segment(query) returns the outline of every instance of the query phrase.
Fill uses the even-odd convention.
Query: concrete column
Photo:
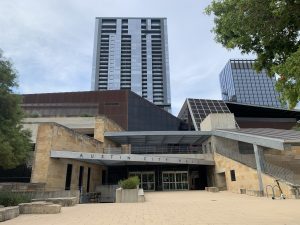
[[[259,185],[259,191],[260,191],[262,195],[264,190],[263,185],[261,171],[262,170],[261,165],[262,165],[261,162],[260,152],[262,151],[262,147],[255,144],[253,145],[254,147],[254,151],[256,163],[258,177]]]

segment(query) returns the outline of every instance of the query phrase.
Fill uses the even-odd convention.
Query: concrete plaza
[[[146,225],[150,224],[173,225],[209,225],[290,225],[300,225],[300,200],[273,200],[266,198],[262,198],[230,193],[229,192],[211,193],[200,191],[182,191],[180,192],[153,192],[145,194],[146,199],[146,203],[94,204],[83,204],[72,207],[63,208],[61,214],[43,215],[22,215],[12,220],[3,223],[3,225],[12,225],[16,224],[29,225],[36,225],[40,224],[47,225],[78,225],[92,225],[96,224],[107,225]]]

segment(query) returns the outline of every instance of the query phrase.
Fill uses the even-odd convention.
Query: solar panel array
[[[194,118],[196,124],[193,125],[197,125],[198,130],[200,130],[200,123],[211,113],[231,113],[224,101],[220,100],[216,100],[198,99],[187,99],[188,103],[191,108],[191,113],[192,118]]]

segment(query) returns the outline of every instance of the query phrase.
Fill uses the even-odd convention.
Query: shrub
[[[24,203],[31,202],[31,198],[28,196],[24,194],[17,193],[11,192],[0,192],[0,205],[2,205],[6,207],[11,206],[16,206],[21,203]]]
[[[127,179],[119,181],[119,186],[123,188],[124,189],[133,189],[137,188],[138,184],[139,186],[140,181],[138,177],[137,176],[134,176],[130,177]]]

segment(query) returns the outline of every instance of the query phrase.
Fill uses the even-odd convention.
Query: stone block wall
[[[104,132],[113,132],[122,131],[123,129],[117,124],[113,121],[103,116],[98,116],[97,118],[96,116],[95,123],[94,138],[99,141],[103,143],[103,146],[104,148],[109,147],[120,147],[113,142],[109,140],[104,137]]]
[[[247,192],[259,191],[259,186],[257,172],[256,170],[249,167],[236,161],[230,159],[219,154],[215,153],[214,155],[215,163],[215,176],[221,173],[225,173],[225,179],[227,190],[236,193],[241,193],[241,189]],[[267,185],[276,185],[275,178],[265,174],[262,174],[263,183],[264,187],[264,192]],[[279,182],[284,194],[289,198],[293,198],[291,190],[293,188],[287,184],[283,182]],[[214,186],[220,187],[219,186],[223,187],[225,183],[222,183],[216,178]],[[230,171],[235,170],[235,175],[236,181],[232,181]],[[276,188],[276,196],[280,195]]]
[[[282,167],[291,171],[294,173],[294,177],[293,177],[295,185],[296,184],[300,184],[300,146],[292,146],[290,150],[280,151],[272,149],[266,149],[264,152],[264,157],[266,161],[272,164],[277,166]]]
[[[84,167],[83,186],[84,192],[86,189],[88,168],[91,168],[90,191],[94,190],[95,186],[101,184],[101,176],[103,167],[99,165],[70,159],[56,159],[50,158],[50,154],[51,150],[62,151],[73,151],[97,153],[103,153],[103,143],[84,135],[82,135],[72,130],[60,125],[52,123],[43,123],[39,124],[32,171],[31,182],[34,183],[45,183],[45,190],[53,191],[65,189],[65,185],[67,168],[67,164],[72,164],[73,166],[71,184],[71,190],[75,190],[78,189],[78,183],[79,171],[80,165]]]
[[[43,191],[45,188],[45,184],[43,183],[17,183],[11,182],[9,183],[0,183],[0,191],[14,191],[12,192],[21,191],[28,192],[39,191]]]

